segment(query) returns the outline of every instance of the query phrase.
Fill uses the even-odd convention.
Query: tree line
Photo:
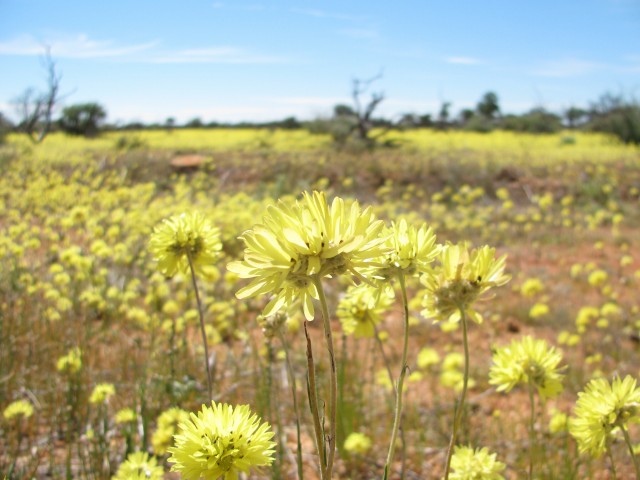
[[[300,121],[292,116],[279,121],[227,123],[213,122],[205,123],[199,117],[179,125],[173,116],[160,123],[145,124],[137,122],[121,125],[107,124],[107,109],[98,102],[88,102],[69,105],[59,110],[64,97],[60,92],[61,75],[48,50],[43,59],[46,75],[46,89],[39,92],[32,88],[27,89],[12,101],[18,121],[12,124],[0,111],[0,142],[9,131],[23,132],[35,143],[42,142],[49,132],[59,130],[75,135],[94,136],[105,130],[162,129],[170,131],[176,128],[239,128],[306,129],[313,133],[330,134],[336,145],[343,146],[349,144],[370,148],[386,144],[384,134],[392,129],[430,128],[443,130],[460,129],[478,132],[489,132],[497,129],[533,133],[552,133],[565,129],[577,129],[610,133],[626,143],[640,144],[640,105],[637,100],[623,94],[605,93],[585,107],[572,106],[557,114],[539,106],[521,114],[503,113],[498,96],[494,91],[485,92],[474,108],[466,108],[453,115],[451,102],[443,100],[437,113],[406,113],[391,119],[374,115],[385,98],[383,91],[371,91],[372,85],[382,77],[382,73],[368,79],[352,79],[351,104],[340,104],[333,107],[332,115],[308,121]],[[60,112],[58,118],[53,118],[56,111]]]

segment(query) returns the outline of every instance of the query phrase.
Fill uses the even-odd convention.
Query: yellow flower
[[[562,381],[562,374],[558,365],[562,359],[561,354],[553,347],[549,347],[545,340],[539,340],[526,336],[519,341],[515,340],[509,345],[498,349],[493,357],[493,364],[490,370],[490,384],[497,385],[497,391],[504,391],[508,392],[519,383],[532,383],[543,398],[552,398],[556,396],[563,390]]]
[[[102,404],[108,401],[110,397],[115,394],[115,388],[113,384],[107,383],[100,383],[95,386],[89,398],[89,402],[93,404]]]
[[[3,415],[5,419],[9,420],[20,416],[26,419],[32,416],[34,411],[33,406],[28,402],[24,400],[17,400],[8,405],[3,412]]]
[[[152,444],[155,454],[159,455],[163,455],[172,444],[173,446],[173,439],[178,430],[178,425],[189,420],[189,413],[186,411],[176,407],[173,407],[161,413],[157,420],[157,427],[152,437]]]
[[[425,274],[422,278],[426,291],[422,304],[425,308],[422,312],[423,316],[439,320],[460,321],[461,309],[473,320],[479,323],[483,322],[481,315],[472,308],[473,303],[492,287],[504,285],[510,280],[510,276],[503,274],[507,256],[495,259],[495,249],[486,246],[470,251],[466,243],[454,245],[450,244],[445,245],[440,253],[440,266],[433,271]]]
[[[578,399],[574,409],[574,417],[570,420],[569,431],[576,440],[581,453],[587,452],[597,458],[606,450],[611,432],[617,428],[625,428],[629,422],[640,423],[640,388],[636,387],[637,380],[628,375],[623,380],[616,376],[611,384],[606,379],[597,378],[590,381],[582,392],[578,392]]]
[[[455,480],[503,480],[504,478],[500,473],[506,468],[505,464],[496,460],[496,454],[490,452],[487,448],[475,449],[465,446],[456,446],[451,461],[451,473],[448,479]]]
[[[247,404],[235,408],[227,404],[217,404],[213,401],[211,407],[203,406],[198,415],[192,413],[190,420],[180,424],[180,432],[175,438],[176,445],[167,450],[172,454],[168,461],[174,464],[171,470],[179,472],[185,480],[196,480],[201,478],[216,479],[224,475],[224,480],[237,480],[240,472],[248,473],[251,467],[272,465],[275,443],[271,441],[273,434],[268,423],[263,423],[259,417],[251,412]]]
[[[355,432],[349,434],[344,443],[344,449],[348,452],[354,454],[358,454],[363,455],[367,453],[370,449],[372,445],[372,442],[370,438],[364,434]]]
[[[166,219],[154,229],[149,244],[149,248],[154,258],[158,263],[158,270],[168,277],[173,276],[176,272],[187,273],[189,269],[189,257],[195,270],[200,270],[204,267],[212,264],[218,259],[222,245],[219,238],[219,230],[211,225],[202,214],[189,212]]]
[[[343,330],[346,335],[354,334],[355,338],[373,337],[375,333],[375,326],[379,324],[383,319],[383,315],[392,303],[392,299],[385,295],[380,295],[379,291],[373,287],[365,284],[355,287],[350,287],[347,291],[345,296],[340,301],[337,308],[337,315],[340,320]]]
[[[130,423],[136,420],[136,413],[130,408],[124,408],[115,413],[115,423],[119,424],[126,423]]]
[[[269,207],[262,223],[240,236],[245,245],[244,260],[230,263],[227,269],[242,278],[254,279],[235,295],[241,299],[263,294],[275,294],[274,298],[268,303],[263,312],[263,316],[270,316],[299,299],[307,321],[314,318],[313,298],[319,298],[314,279],[349,273],[361,278],[366,271],[376,264],[374,260],[388,251],[382,244],[385,239],[378,236],[383,227],[383,222],[375,219],[371,207],[362,210],[357,202],[353,202],[348,209],[341,198],[337,197],[328,206],[324,193],[316,192],[312,194],[305,192],[301,201],[291,206],[280,200],[276,206]]]
[[[157,458],[148,456],[148,453],[139,451],[129,454],[125,462],[121,464],[112,480],[162,480],[164,477],[164,471],[162,467],[157,464]]]
[[[529,278],[521,285],[520,290],[521,294],[526,297],[533,297],[540,293],[544,290],[544,285],[540,279],[536,278]]]
[[[82,352],[80,348],[77,347],[70,350],[66,355],[59,358],[56,365],[58,371],[62,372],[77,373],[82,367]]]
[[[436,257],[440,248],[436,243],[436,237],[432,229],[423,223],[418,229],[413,225],[408,225],[405,219],[401,219],[398,223],[393,222],[390,228],[385,228],[381,233],[382,238],[385,238],[385,245],[389,251],[380,261],[383,266],[377,273],[386,279],[393,277],[396,272],[401,272],[407,276],[416,275],[429,271],[430,265]]]

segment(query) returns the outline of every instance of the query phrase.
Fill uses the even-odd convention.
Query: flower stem
[[[296,429],[297,447],[296,458],[298,474],[298,480],[303,480],[304,476],[303,475],[302,450],[301,441],[300,416],[297,398],[297,389],[294,371],[290,360],[288,343],[281,329],[278,329],[279,338],[283,347],[285,354],[285,361],[290,384],[292,391],[294,412],[296,421]]]
[[[460,307],[459,308],[463,333],[464,361],[463,386],[457,406],[455,410],[453,429],[447,453],[444,479],[448,480],[449,478],[451,460],[464,410],[464,405],[467,391],[469,372],[469,355],[466,314],[464,308]]]
[[[323,320],[324,334],[330,362],[330,386],[329,411],[330,427],[328,439],[328,444],[327,461],[325,471],[325,478],[330,479],[332,475],[333,464],[335,456],[336,444],[337,400],[337,375],[334,348],[332,333],[327,303],[320,276],[316,274],[313,279],[318,295],[321,306]]]
[[[627,429],[622,424],[621,428],[626,443],[633,461],[634,466],[636,475],[636,480],[640,480],[640,466],[637,459],[633,449],[632,443]]]
[[[205,361],[208,388],[209,404],[212,400],[212,383],[209,362],[209,356],[206,333],[205,328],[203,306],[200,297],[194,268],[190,252],[187,250],[187,257],[190,269],[192,281],[195,293],[199,316],[201,333],[204,347]]]
[[[323,437],[323,431],[320,419],[317,397],[317,388],[315,378],[315,368],[312,347],[310,338],[308,334],[307,325],[304,321],[304,329],[306,340],[307,370],[308,373],[307,378],[308,381],[307,388],[310,410],[312,415],[316,444],[318,452],[320,467],[321,480],[326,480],[325,473],[326,460],[325,455],[326,452]]]
[[[611,463],[612,475],[612,480],[617,480],[617,476],[614,459],[612,453],[610,446],[611,445],[607,442],[606,446],[606,450],[609,457]]]
[[[529,469],[528,476],[529,480],[533,480],[533,474],[534,454],[536,446],[535,423],[535,415],[534,390],[533,382],[529,379],[528,385],[530,405],[530,423],[529,427],[530,447]]]
[[[383,478],[386,480],[389,476],[394,454],[398,432],[400,428],[402,412],[403,389],[404,381],[408,367],[407,363],[408,345],[409,317],[409,313],[404,274],[401,271],[398,276],[402,296],[404,320],[404,332],[402,356],[400,373],[396,387],[396,401],[393,427],[392,428],[392,433],[385,465],[384,474]]]

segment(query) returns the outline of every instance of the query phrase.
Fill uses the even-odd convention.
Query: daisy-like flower
[[[219,258],[221,246],[219,229],[211,225],[203,215],[197,212],[188,212],[166,219],[154,229],[149,244],[150,251],[157,262],[158,270],[169,278],[178,272],[187,273],[189,269],[189,256],[195,270],[199,270],[214,263]]]
[[[375,333],[375,326],[382,321],[384,312],[392,305],[392,298],[385,295],[380,295],[378,289],[365,284],[348,288],[345,296],[340,301],[337,308],[337,315],[341,323],[343,331],[347,335],[353,334],[356,338],[373,337]]]
[[[115,424],[125,424],[134,422],[136,419],[136,413],[130,408],[124,408],[115,413]]]
[[[490,378],[489,383],[497,386],[497,391],[509,392],[519,383],[527,384],[531,382],[536,388],[542,398],[553,398],[563,391],[562,381],[563,374],[558,366],[562,359],[561,354],[553,347],[548,345],[544,339],[535,339],[529,336],[525,336],[520,340],[514,340],[510,345],[497,349],[493,357],[493,363],[490,370]]]
[[[275,443],[270,440],[274,435],[268,423],[262,421],[257,415],[252,413],[248,405],[233,407],[227,404],[217,404],[213,401],[211,407],[203,405],[201,411],[196,415],[192,413],[189,420],[180,425],[180,432],[175,438],[176,445],[167,450],[173,455],[167,460],[174,464],[171,470],[179,472],[185,480],[210,479],[217,479],[224,476],[224,480],[237,480],[240,472],[247,473],[253,467],[272,465]]]
[[[439,257],[441,265],[431,272],[427,272],[422,278],[423,284],[426,288],[426,294],[423,300],[424,310],[420,313],[427,318],[434,318],[438,320],[460,321],[462,309],[472,319],[478,323],[482,323],[482,316],[472,308],[473,303],[492,287],[504,285],[510,280],[510,276],[504,273],[506,255],[495,259],[495,249],[486,246],[470,251],[466,243],[445,245],[440,252]]]
[[[430,265],[438,254],[440,246],[436,244],[436,236],[432,229],[423,223],[419,228],[408,224],[404,218],[397,223],[393,222],[390,227],[385,228],[381,234],[389,251],[380,262],[384,266],[376,273],[386,279],[392,278],[398,271],[408,276],[418,275],[430,271]]]
[[[371,439],[367,435],[358,432],[354,432],[349,434],[344,443],[344,449],[348,452],[353,454],[357,454],[364,455],[371,449],[372,443]]]
[[[56,367],[58,371],[62,372],[77,373],[82,367],[82,353],[80,348],[77,347],[72,349],[65,355],[61,357],[57,360]]]
[[[189,412],[179,408],[173,407],[161,413],[158,418],[157,423],[157,427],[152,437],[152,444],[155,455],[162,455],[166,453],[168,447],[170,447],[173,443],[173,436],[177,433],[179,424],[189,421]]]
[[[505,464],[496,460],[496,454],[489,451],[488,448],[475,449],[465,446],[456,446],[451,461],[451,472],[449,476],[449,480],[503,480],[504,478],[500,473],[506,468]]]
[[[139,451],[129,454],[125,462],[121,464],[112,480],[162,480],[164,477],[164,469],[157,464],[157,458],[148,456],[148,453]]]
[[[28,418],[32,416],[34,411],[33,406],[28,402],[24,400],[17,400],[8,405],[3,411],[3,415],[6,420],[10,420],[17,417]]]
[[[376,220],[370,206],[364,209],[355,201],[347,208],[343,199],[336,197],[329,207],[323,192],[305,193],[301,201],[291,206],[280,200],[276,206],[269,207],[262,223],[240,236],[245,244],[244,260],[230,263],[227,269],[243,278],[253,279],[249,284],[237,292],[236,296],[241,299],[263,294],[275,294],[263,311],[264,316],[272,315],[299,298],[306,318],[311,321],[314,316],[313,298],[319,298],[314,279],[349,273],[359,277],[375,263],[375,259],[383,255],[388,249],[383,245],[384,239],[378,236],[384,225],[382,221]]]
[[[95,386],[89,398],[89,402],[93,404],[102,404],[108,401],[110,397],[115,394],[115,388],[113,384],[107,383],[100,383]]]
[[[574,409],[574,417],[570,420],[569,431],[578,443],[580,453],[586,452],[597,458],[606,450],[610,435],[615,429],[620,428],[626,429],[627,423],[640,423],[640,388],[636,388],[637,381],[629,375],[622,380],[616,376],[611,384],[604,378],[592,379],[582,392],[578,392],[578,399]]]

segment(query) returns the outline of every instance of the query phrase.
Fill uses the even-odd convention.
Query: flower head
[[[139,451],[129,454],[125,462],[120,465],[113,480],[162,480],[164,477],[164,469],[157,464],[157,458],[148,456],[148,453]]]
[[[115,388],[113,384],[107,383],[100,383],[95,386],[89,398],[89,402],[93,404],[102,404],[108,401],[110,397],[115,394]]]
[[[356,338],[373,337],[375,333],[375,326],[382,321],[383,315],[392,303],[392,299],[385,295],[380,295],[378,289],[365,284],[348,288],[345,296],[340,301],[337,308],[337,315],[340,320],[343,330],[346,335],[354,334]]]
[[[34,411],[33,406],[28,402],[24,400],[17,400],[8,405],[3,412],[4,419],[10,420],[17,417],[27,418],[31,417]]]
[[[82,367],[82,352],[80,348],[77,347],[72,349],[65,355],[59,358],[56,365],[58,371],[62,372],[77,373]]]
[[[422,277],[426,292],[423,302],[424,309],[421,313],[427,318],[433,318],[440,320],[459,321],[461,314],[461,310],[478,323],[482,322],[482,316],[472,308],[474,302],[492,287],[506,284],[510,279],[509,275],[504,274],[506,256],[495,259],[495,249],[486,246],[470,251],[466,243],[460,244],[446,244],[439,253],[440,266],[433,271],[427,273]]]
[[[611,384],[604,377],[591,380],[583,392],[578,392],[578,399],[574,409],[574,417],[570,420],[569,431],[576,440],[578,444],[580,452],[587,452],[596,457],[600,456],[606,449],[610,433],[617,428],[626,428],[627,423],[640,423],[640,388],[636,388],[637,381],[629,375],[622,380],[616,376]]]
[[[172,455],[168,461],[174,464],[171,471],[177,471],[187,480],[205,478],[216,479],[222,476],[227,480],[237,480],[239,472],[248,473],[251,467],[272,465],[275,443],[271,441],[273,434],[268,423],[263,423],[259,417],[251,412],[247,404],[235,408],[227,404],[217,404],[213,401],[211,407],[203,406],[201,411],[196,415],[192,413],[190,419],[180,425],[180,432],[175,438],[176,445],[167,449]]]
[[[475,449],[465,446],[456,446],[451,461],[451,473],[449,477],[452,480],[502,480],[505,478],[500,474],[507,467],[504,463],[497,461],[495,453],[490,453],[487,448]]]
[[[134,422],[136,419],[136,413],[130,408],[124,408],[115,413],[115,423],[120,424],[125,424]]]
[[[385,228],[381,234],[389,251],[380,262],[383,266],[378,273],[385,278],[391,278],[395,272],[401,272],[408,276],[421,274],[429,271],[430,265],[436,257],[440,248],[436,243],[436,236],[432,229],[424,223],[418,228],[407,223],[405,219],[401,219],[398,223],[393,222],[390,227]]]
[[[188,212],[165,219],[160,225],[156,226],[149,242],[149,248],[154,258],[158,263],[158,270],[168,277],[172,276],[177,272],[186,273],[189,269],[189,257],[195,270],[199,270],[206,266],[213,264],[219,256],[222,245],[219,238],[219,229],[211,225],[204,216],[199,213]]]
[[[387,251],[378,235],[383,227],[383,222],[375,219],[371,207],[362,210],[356,201],[347,207],[343,199],[336,197],[329,207],[323,192],[305,192],[301,201],[293,205],[280,201],[274,206],[269,207],[262,223],[240,236],[245,244],[244,260],[230,263],[227,269],[243,278],[253,279],[249,284],[237,292],[236,296],[241,299],[263,294],[275,295],[262,312],[264,316],[270,316],[299,298],[306,318],[311,321],[314,316],[313,298],[319,298],[314,280],[346,273],[361,277],[366,269],[371,267],[375,260]]]
[[[162,456],[173,443],[174,435],[177,433],[179,424],[187,422],[189,419],[189,413],[181,408],[173,407],[161,413],[157,420],[157,427],[152,437],[152,444],[155,454]]]
[[[366,435],[358,432],[354,432],[349,434],[344,443],[344,449],[348,452],[354,454],[366,454],[370,449],[372,445],[372,440]]]
[[[554,347],[550,347],[545,340],[525,336],[520,340],[515,340],[509,345],[498,349],[493,357],[493,364],[490,370],[490,384],[497,385],[497,391],[504,391],[508,392],[521,382],[527,384],[531,382],[537,389],[542,398],[552,398],[558,395],[563,389],[562,381],[563,375],[558,365],[562,359],[561,355]]]

